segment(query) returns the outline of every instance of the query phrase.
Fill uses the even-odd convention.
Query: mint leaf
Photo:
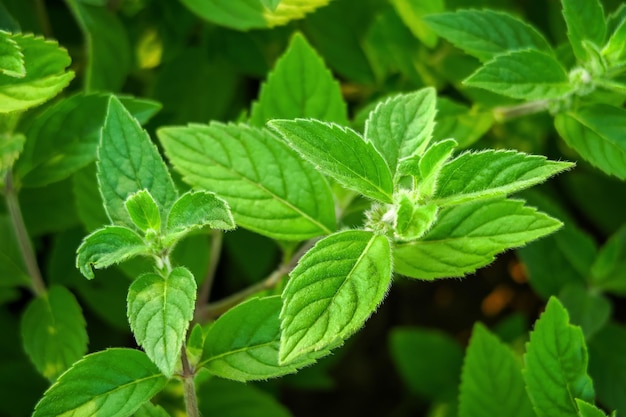
[[[300,33],[296,33],[292,38],[287,50],[277,61],[273,70],[268,76],[267,80],[261,87],[258,101],[253,104],[251,110],[250,123],[263,126],[268,120],[276,118],[292,119],[297,117],[304,118],[312,118],[344,125],[348,124],[346,104],[343,100],[339,84],[333,77],[321,58]]]
[[[520,364],[513,351],[485,328],[482,324],[478,323],[474,326],[471,338],[466,352],[461,379],[459,402],[459,417],[507,416],[516,417],[534,417],[532,407],[525,390]]]
[[[401,195],[397,204],[397,215],[395,225],[395,230],[399,239],[404,240],[414,240],[420,238],[432,225],[437,220],[438,206],[433,204],[419,205],[414,203],[408,195]]]
[[[434,201],[441,206],[458,204],[478,199],[501,197],[543,182],[548,178],[572,167],[573,163],[551,161],[542,156],[531,155],[509,150],[487,150],[478,152],[466,152],[446,164],[441,170],[438,180]]]
[[[178,196],[169,172],[156,147],[151,141],[148,135],[117,98],[111,96],[101,136],[101,140],[98,150],[98,178],[101,192],[107,213],[112,222],[133,226],[125,207],[125,202],[129,195],[143,189],[148,190],[159,206],[161,218],[166,218],[167,212]]]
[[[166,278],[154,273],[144,274],[132,283],[129,289],[127,300],[127,312],[131,328],[139,345],[143,347],[147,355],[157,366],[165,376],[171,377],[179,364],[181,350],[189,324],[193,316],[196,294],[196,282],[190,271],[183,267],[177,267],[171,271]]]
[[[578,398],[588,401],[593,401],[594,397],[593,383],[587,372],[587,365],[588,357],[583,334],[580,327],[569,324],[568,313],[556,297],[551,297],[544,312],[536,322],[527,345],[527,349],[524,359],[525,364],[524,377],[531,402],[538,417],[545,417],[557,415],[577,417],[577,407],[574,399]]]
[[[168,215],[167,222],[167,236],[163,239],[167,242],[179,239],[185,234],[193,230],[208,226],[214,229],[230,230],[235,228],[235,223],[227,203],[213,193],[202,191],[191,191],[182,195],[179,199],[175,201]]]
[[[556,230],[561,226],[560,222],[532,208],[524,206],[523,201],[502,199],[479,201],[446,208],[440,211],[438,220],[430,231],[418,241],[397,244],[394,249],[394,268],[397,273],[418,279],[432,279],[448,277],[460,277],[492,262],[496,254],[508,249],[524,245],[530,241],[546,235]]]
[[[24,61],[24,56],[19,45],[11,38],[11,34],[4,31],[0,31],[0,74],[12,77],[21,78],[27,75]]]
[[[0,185],[4,183],[4,178],[7,172],[12,169],[15,162],[18,158],[23,149],[26,139],[24,135],[18,133],[10,135],[0,134]]]
[[[188,358],[190,365],[195,366],[201,361],[203,352],[205,338],[204,333],[202,326],[197,322],[193,327],[189,334],[186,344],[186,349]]]
[[[329,352],[325,351],[302,358],[300,361],[284,365],[279,363],[278,354],[280,342],[280,323],[279,315],[282,305],[281,299],[278,295],[273,297],[254,298],[240,304],[226,312],[210,327],[205,336],[204,359],[200,365],[205,367],[213,374],[221,377],[238,381],[263,380],[296,372],[298,368],[309,365],[321,356],[325,356]]]
[[[445,8],[443,0],[392,0],[391,2],[397,13],[404,23],[411,31],[414,36],[419,39],[422,43],[430,48],[434,48],[438,40],[437,34],[424,22],[424,16],[430,14],[443,12]]]
[[[579,399],[575,399],[576,404],[578,408],[578,417],[608,417],[602,410],[598,408],[593,404]]]
[[[602,50],[602,55],[606,57],[610,64],[616,64],[621,63],[626,55],[626,19],[620,23],[610,37],[608,41]]]
[[[500,94],[514,98],[528,100],[551,99],[560,98],[571,92],[573,88],[569,82],[568,75],[563,67],[555,57],[546,53],[536,50],[522,50],[497,56],[486,63],[463,82],[466,86],[482,88]]]
[[[626,357],[623,353],[626,348],[626,326],[613,322],[609,322],[606,326],[597,333],[589,342],[589,372],[592,378],[597,393],[598,401],[613,409],[623,410],[626,406],[626,398],[623,394],[623,388],[626,383]]]
[[[87,352],[87,339],[86,325],[81,308],[72,293],[62,286],[51,286],[47,294],[32,300],[23,314],[21,324],[21,333],[25,350],[39,372],[47,378],[53,381]]]
[[[147,190],[142,190],[130,195],[125,202],[126,209],[133,223],[141,230],[145,232],[150,229],[156,232],[159,232],[161,228],[161,219],[158,206],[155,200]]]
[[[333,178],[347,188],[357,191],[368,197],[388,203],[392,202],[393,183],[391,173],[385,161],[370,142],[366,142],[359,134],[352,129],[309,119],[298,119],[296,120],[272,120],[267,124],[280,133],[287,144],[298,152],[321,172]]]
[[[289,363],[310,353],[322,350],[341,342],[358,330],[382,301],[390,284],[391,276],[391,256],[388,238],[365,231],[343,231],[329,236],[321,240],[300,259],[296,268],[291,272],[289,281],[282,295],[284,305],[280,314],[282,331],[279,358],[280,363]]]
[[[614,233],[600,250],[591,268],[591,284],[600,289],[622,295],[626,293],[626,227],[622,227]]]
[[[446,162],[452,154],[455,148],[459,144],[453,139],[446,139],[435,143],[427,149],[423,156],[419,161],[419,175],[416,176],[418,193],[420,199],[430,199],[435,193],[440,174]]]
[[[19,78],[9,75],[0,73],[0,113],[6,113],[16,111],[22,111],[41,104],[55,96],[68,85],[74,76],[73,71],[64,71],[72,63],[66,50],[59,47],[55,41],[48,41],[40,37],[36,37],[32,35],[13,34],[9,37],[14,41],[22,52],[25,69],[25,76]]]
[[[150,254],[150,248],[146,245],[141,237],[132,230],[121,226],[105,226],[104,228],[97,230],[86,237],[80,246],[77,251],[76,266],[85,277],[89,279],[95,278],[92,268],[101,269],[124,261],[136,256],[146,254]]]
[[[210,22],[231,28],[244,31],[252,29],[270,28],[288,23],[292,20],[301,19],[308,13],[328,4],[330,0],[312,0],[304,2],[297,0],[281,0],[277,7],[273,9],[259,0],[239,0],[235,2],[228,0],[182,0],[182,3],[198,16]]]
[[[62,415],[86,415],[127,416],[131,415],[166,385],[167,380],[143,352],[131,349],[115,348],[91,354],[78,361],[49,388],[36,406],[32,417],[50,417]]]
[[[143,404],[135,413],[132,417],[171,417],[160,405],[155,405],[148,401]]]
[[[577,151],[585,159],[595,166],[608,174],[613,175],[621,179],[626,179],[626,145],[623,140],[623,131],[626,127],[626,110],[604,104],[597,103],[578,108],[574,111],[558,114],[555,119],[555,126],[560,135],[568,145]]]
[[[533,49],[538,51],[551,52],[551,48],[541,33],[531,26],[520,19],[508,13],[490,10],[456,10],[458,11],[425,16],[424,20],[436,33],[467,53],[476,57],[483,61],[489,61],[498,55],[520,50]]]
[[[571,323],[580,326],[585,336],[585,340],[591,340],[592,337],[607,324],[612,315],[612,306],[611,301],[599,292],[585,288],[581,283],[571,283],[563,288],[557,296],[569,313]]]
[[[227,201],[238,225],[276,239],[301,240],[332,232],[336,227],[333,198],[330,189],[322,176],[267,130],[243,125],[228,125],[214,122],[209,125],[191,125],[187,127],[171,127],[159,129],[158,134],[169,159],[188,184],[215,192]],[[257,201],[263,201],[262,207]]]
[[[402,159],[416,155],[421,156],[431,140],[436,110],[436,94],[434,88],[424,88],[413,93],[397,95],[392,97],[377,105],[375,109],[370,113],[366,123],[364,137],[373,144],[385,159],[393,175],[395,175],[398,162]]]
[[[0,276],[3,276],[0,286],[0,288],[7,287],[23,286],[27,287],[31,285],[31,280],[26,270],[23,259],[15,234],[13,224],[8,214],[0,214],[0,236],[4,236],[0,241]]]
[[[455,138],[459,144],[459,148],[465,148],[474,143],[489,131],[494,122],[493,112],[482,109],[477,106],[471,108],[452,100],[442,97],[438,97],[437,102],[437,115],[435,120],[436,124],[433,133],[433,141],[439,141],[449,138]]]
[[[590,41],[599,47],[603,45],[606,32],[606,22],[602,5],[599,0],[561,0],[563,8],[563,14],[568,30],[567,34],[575,55],[578,60],[582,63],[588,62],[589,57],[583,45],[584,40]]]

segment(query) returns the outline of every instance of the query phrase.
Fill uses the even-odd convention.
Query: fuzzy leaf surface
[[[25,68],[25,76],[18,78],[0,72],[0,113],[5,113],[25,110],[43,103],[56,95],[67,86],[74,76],[73,72],[64,70],[70,65],[71,60],[66,50],[53,41],[48,41],[40,37],[36,37],[32,35],[13,34],[9,37],[16,43],[23,55],[23,60]]]
[[[134,349],[114,348],[88,355],[76,363],[49,388],[36,406],[32,417],[81,416],[99,416],[122,417],[131,415],[165,386],[167,380],[144,353]]]
[[[314,363],[316,359],[327,354],[326,350],[313,355],[309,355],[296,362],[283,365],[279,363],[280,330],[280,322],[279,315],[282,305],[280,295],[271,297],[254,298],[242,303],[226,312],[211,326],[206,335],[204,349],[204,360],[200,365],[206,367],[211,373],[220,377],[237,381],[263,380],[296,372],[300,368]]]
[[[626,142],[622,133],[626,127],[626,110],[620,108],[598,103],[579,108],[576,111],[558,114],[555,119],[555,125],[561,137],[586,160],[604,172],[622,179],[626,179]]]
[[[112,222],[134,226],[125,208],[125,202],[128,196],[143,189],[147,189],[159,206],[161,218],[166,218],[167,211],[178,197],[175,187],[168,170],[156,147],[151,141],[148,135],[117,98],[111,96],[101,136],[101,140],[98,150],[98,178],[101,192],[107,213]]]
[[[0,31],[0,74],[12,77],[21,78],[26,76],[26,72],[24,60],[24,56],[18,43],[14,40],[12,38],[10,33],[4,31]]]
[[[160,231],[161,225],[161,219],[158,205],[147,190],[140,190],[130,196],[125,202],[125,206],[132,221],[139,229],[145,232],[149,229]]]
[[[262,126],[270,119],[279,118],[287,119],[302,118],[312,118],[344,125],[348,124],[346,104],[343,100],[339,84],[326,67],[322,59],[300,33],[296,33],[292,38],[287,50],[278,60],[273,70],[268,76],[267,80],[261,87],[258,101],[253,104],[251,111],[250,120],[251,124]]]
[[[280,317],[282,330],[279,359],[281,363],[289,363],[312,352],[318,351],[341,342],[358,330],[382,301],[389,287],[391,278],[391,260],[390,245],[387,238],[367,231],[343,231],[327,237],[321,240],[301,258],[282,294],[283,306]]]
[[[372,144],[366,141],[354,130],[336,125],[308,119],[298,119],[296,120],[272,120],[267,124],[280,133],[287,144],[313,165],[321,172],[333,178],[347,188],[357,191],[368,197],[388,203],[392,202],[391,195],[393,191],[393,184],[391,172],[388,165]]]
[[[528,100],[552,99],[561,97],[572,91],[566,71],[556,58],[551,55],[541,51],[531,49],[517,51],[500,55],[487,62],[463,82],[466,86],[482,88],[500,94],[514,98]]]
[[[366,123],[364,137],[371,142],[384,158],[393,175],[395,175],[399,161],[404,158],[411,157],[415,155],[421,156],[431,140],[436,112],[436,94],[434,88],[429,87],[412,93],[396,95],[381,103],[370,113]]]
[[[227,201],[237,224],[254,231],[276,239],[301,240],[332,232],[336,227],[333,198],[329,186],[323,177],[269,131],[265,129],[213,122],[209,125],[191,125],[187,127],[162,128],[157,132],[168,158],[187,183],[216,193]]]
[[[545,417],[557,415],[577,417],[577,407],[574,399],[578,398],[592,403],[595,395],[592,381],[587,372],[588,356],[583,334],[580,327],[569,324],[569,317],[567,311],[555,297],[551,297],[544,312],[536,322],[528,343],[524,360],[525,364],[524,377],[531,402],[538,417]]]
[[[483,61],[489,61],[497,55],[525,49],[534,49],[539,51],[550,52],[551,48],[541,33],[534,28],[520,19],[508,13],[490,10],[459,10],[457,11],[431,15],[423,18],[436,33],[467,53],[476,57]]]
[[[328,4],[331,0],[281,0],[277,7],[273,8],[259,0],[241,0],[234,2],[230,0],[182,0],[182,3],[198,16],[210,22],[238,30],[246,31],[252,29],[270,28],[288,23],[293,20],[300,19],[309,13]]]
[[[129,289],[127,300],[127,311],[130,325],[137,341],[144,349],[149,358],[153,361],[165,376],[171,377],[179,363],[181,350],[189,324],[193,316],[196,294],[196,282],[190,271],[183,267],[179,267],[172,270],[166,278],[154,273],[144,274],[133,282]]]
[[[535,417],[534,413],[526,392],[520,364],[512,350],[491,333],[481,324],[475,324],[466,354],[461,379],[459,403],[459,417],[475,417],[503,415],[514,417]]]
[[[438,179],[435,202],[441,206],[457,204],[479,199],[501,197],[543,182],[548,178],[572,167],[573,163],[551,161],[542,156],[531,155],[509,150],[487,150],[478,152],[466,152],[444,165]]]
[[[589,57],[583,45],[583,41],[587,40],[593,42],[596,46],[601,47],[604,43],[604,39],[606,35],[606,23],[603,8],[599,0],[561,0],[563,8],[563,15],[568,29],[567,35],[576,57],[580,62],[586,62]]]
[[[86,325],[81,308],[73,294],[63,287],[54,285],[50,288],[46,295],[33,299],[23,313],[21,324],[21,333],[25,350],[39,372],[48,379],[53,381],[87,352],[87,338]]]
[[[150,248],[146,246],[142,238],[132,230],[121,226],[107,226],[94,232],[86,237],[80,246],[77,251],[76,266],[85,277],[89,279],[95,278],[92,268],[101,269],[124,261],[138,255],[150,253]]]
[[[429,232],[419,241],[398,244],[394,249],[394,270],[400,274],[419,279],[432,279],[450,277],[460,277],[492,262],[496,254],[511,248],[518,247],[555,231],[563,225],[559,221],[524,205],[522,200],[495,199],[468,203],[456,206],[448,207],[440,211],[438,220]]]

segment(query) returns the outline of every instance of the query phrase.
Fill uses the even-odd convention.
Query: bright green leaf
[[[272,11],[273,11],[277,8],[281,1],[282,0],[261,0],[262,4],[268,9]]]
[[[32,417],[80,416],[130,416],[144,403],[165,387],[167,380],[143,352],[131,349],[115,348],[91,354],[78,361],[49,388],[36,406]]]
[[[626,386],[626,357],[623,353],[626,349],[626,326],[612,322],[599,331],[589,342],[589,373],[593,379],[598,399],[603,404],[612,409],[616,409],[620,412],[626,409],[626,396],[624,396],[624,386]]]
[[[438,220],[430,231],[419,241],[397,244],[394,249],[394,270],[400,274],[419,279],[431,279],[462,276],[492,262],[496,254],[513,247],[518,247],[555,231],[561,226],[560,222],[530,207],[524,206],[523,201],[516,200],[497,199],[467,203],[447,208],[440,211]]]
[[[281,0],[276,8],[269,7],[258,0],[239,0],[235,2],[228,0],[182,0],[183,4],[200,17],[210,22],[239,30],[244,30],[264,28],[270,28],[288,23],[289,21],[303,18],[306,14],[328,4],[330,0]]]
[[[200,364],[207,368],[212,374],[237,381],[262,380],[293,373],[299,368],[312,364],[317,358],[327,355],[327,351],[319,352],[315,355],[310,355],[297,362],[284,365],[279,364],[278,354],[280,342],[280,323],[279,315],[282,305],[281,299],[278,295],[273,297],[254,298],[242,303],[231,309],[219,318],[209,329],[205,336],[204,361]]]
[[[145,232],[150,229],[159,232],[161,227],[161,219],[158,206],[154,199],[148,191],[144,189],[132,194],[126,199],[125,204],[126,209],[133,223],[141,230]]]
[[[184,193],[173,205],[168,215],[167,222],[167,236],[164,240],[176,239],[192,230],[207,226],[215,229],[230,230],[235,228],[235,223],[227,203],[213,193],[202,191]]]
[[[466,353],[461,380],[459,403],[459,417],[509,416],[514,417],[534,417],[532,407],[525,390],[520,363],[511,349],[500,341],[496,336],[492,334],[481,324],[475,324]]]
[[[113,222],[133,226],[126,210],[124,204],[129,195],[143,189],[148,190],[158,205],[162,219],[166,218],[167,212],[178,196],[169,172],[156,147],[151,141],[148,135],[117,98],[111,96],[98,150],[98,178],[101,192],[108,215]]]
[[[592,42],[599,47],[604,45],[604,40],[606,33],[606,23],[602,6],[599,0],[561,0],[563,7],[563,14],[568,30],[567,34],[571,45],[577,58],[580,62],[587,62],[589,57],[583,46],[583,41],[587,40]]]
[[[599,288],[605,291],[613,292],[622,295],[626,294],[626,226],[616,231],[609,239],[601,249],[591,268],[591,284],[595,287]]]
[[[416,155],[421,156],[429,144],[434,126],[436,95],[434,88],[425,88],[412,93],[397,95],[379,104],[369,115],[365,128],[365,138],[372,143],[385,159],[393,176],[400,160]]]
[[[604,104],[597,103],[580,108],[574,111],[558,114],[555,119],[555,126],[560,135],[568,145],[577,151],[582,157],[593,165],[605,172],[621,179],[626,179],[626,144],[623,139],[623,132],[626,127],[626,110]]]
[[[287,144],[298,152],[321,172],[333,178],[347,188],[357,191],[371,198],[388,203],[392,202],[391,195],[393,191],[393,184],[390,170],[385,161],[370,142],[366,142],[358,133],[351,129],[310,119],[298,119],[296,120],[272,120],[267,124],[280,133]]]
[[[527,349],[524,359],[525,364],[524,373],[528,394],[538,417],[568,416],[577,417],[577,407],[574,399],[578,398],[588,401],[594,401],[594,392],[592,380],[587,373],[587,367],[588,357],[583,334],[580,327],[569,324],[569,318],[567,312],[557,298],[551,297],[544,312],[536,322],[527,345]]]
[[[186,349],[189,362],[191,366],[195,367],[201,361],[203,352],[204,344],[205,340],[204,333],[202,326],[197,322],[189,333],[188,339],[186,343]]]
[[[398,204],[395,226],[395,230],[399,239],[404,240],[414,240],[423,236],[437,219],[438,206],[431,204],[418,206],[405,194],[400,197]]]
[[[76,267],[79,268],[82,274],[89,279],[95,278],[92,268],[100,269],[119,263],[136,256],[144,254],[150,254],[150,248],[146,246],[142,238],[132,230],[121,226],[105,226],[104,228],[97,230],[85,238],[83,242],[77,250]]]
[[[72,71],[65,71],[66,67],[70,65],[71,60],[66,50],[59,47],[55,41],[48,41],[32,35],[15,34],[10,37],[19,47],[23,54],[26,76],[19,78],[0,73],[0,113],[5,113],[23,110],[40,105],[56,95],[67,86],[74,76]]]
[[[560,98],[571,92],[573,87],[570,85],[568,75],[563,67],[555,57],[544,52],[530,49],[513,52],[497,56],[486,63],[463,82],[466,86],[482,88],[503,95],[519,99],[532,100]]]
[[[148,401],[143,404],[135,413],[132,417],[170,417],[170,415],[160,406],[152,403]]]
[[[602,50],[602,53],[611,64],[615,64],[619,63],[624,60],[624,58],[626,55],[626,18],[618,25],[614,33],[612,34],[607,43]]]
[[[25,350],[39,372],[50,380],[54,380],[87,352],[87,338],[86,325],[81,308],[72,293],[63,287],[53,285],[46,294],[33,300],[24,311],[21,323],[21,333]]]
[[[391,2],[397,13],[401,18],[406,26],[410,29],[414,36],[416,37],[428,47],[433,48],[436,46],[438,39],[436,32],[425,23],[423,17],[428,14],[444,12],[444,0],[392,0]]]
[[[165,376],[171,377],[179,364],[181,351],[189,323],[193,317],[196,294],[196,282],[190,271],[182,267],[177,267],[171,271],[166,278],[154,273],[146,273],[133,282],[129,289],[127,300],[128,305],[127,312],[131,328],[137,341],[143,348],[148,356],[157,366]]]
[[[504,196],[537,184],[556,174],[572,167],[573,163],[551,161],[542,156],[531,155],[509,150],[488,150],[477,152],[465,152],[445,165],[442,169],[438,179],[437,190],[433,201],[442,206],[457,204],[479,199],[485,199]]]
[[[209,125],[191,125],[187,127],[162,128],[157,133],[171,162],[189,184],[215,192],[227,201],[237,224],[241,226],[273,238],[288,240],[302,240],[332,232],[336,227],[334,204],[330,188],[323,177],[266,129],[254,128],[244,125],[228,125],[214,122]]]
[[[4,178],[7,172],[12,169],[14,163],[20,155],[23,149],[26,138],[23,134],[19,134],[8,135],[0,134],[0,185],[4,183]]]
[[[607,417],[607,415],[599,408],[594,405],[583,400],[575,399],[578,410],[578,417]]]
[[[333,79],[332,75],[320,57],[301,34],[295,33],[286,51],[276,63],[274,70],[269,74],[267,80],[261,87],[258,101],[254,103],[251,110],[250,123],[262,126],[270,119],[279,118],[287,119],[300,118],[312,118],[344,125],[348,124],[346,105],[342,97],[339,83]]]
[[[282,295],[284,305],[281,311],[282,329],[279,359],[281,363],[289,363],[310,353],[322,350],[341,342],[357,331],[382,301],[389,287],[391,278],[391,256],[388,238],[365,231],[343,231],[322,239],[300,259],[297,266],[290,274],[290,279]]]
[[[585,336],[585,340],[591,340],[592,336],[605,326],[611,317],[612,309],[611,301],[601,294],[586,288],[578,283],[573,283],[564,287],[557,296],[569,313],[571,323],[580,326]]]
[[[489,10],[460,10],[453,12],[442,13],[424,17],[425,21],[436,33],[467,53],[476,57],[483,61],[488,61],[498,55],[518,50],[533,49],[538,51],[551,52],[551,48],[541,33],[531,26],[513,15],[504,12]]]
[[[24,60],[24,56],[18,43],[11,38],[11,34],[0,30],[0,74],[1,74],[11,77],[21,78],[26,76],[26,72]]]
[[[458,144],[454,139],[447,139],[435,143],[427,149],[423,156],[419,161],[419,175],[417,178],[417,187],[420,199],[429,199],[435,194],[442,169],[446,166],[444,165],[451,155]]]

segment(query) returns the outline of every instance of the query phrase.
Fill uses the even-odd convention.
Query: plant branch
[[[200,417],[194,380],[195,372],[190,366],[186,351],[186,346],[183,344],[181,351],[182,370],[182,374],[184,393],[184,401],[188,417]]]
[[[548,109],[549,100],[537,100],[513,106],[496,107],[493,111],[494,119],[499,122],[505,122],[511,119],[531,114],[542,112]]]
[[[11,220],[24,262],[31,280],[32,290],[38,296],[45,294],[46,288],[38,265],[33,247],[25,225],[18,198],[17,193],[14,187],[12,173],[10,169],[5,178],[5,197]]]
[[[196,299],[196,304],[195,311],[196,313],[203,309],[208,303],[215,278],[217,269],[221,255],[223,239],[223,233],[221,230],[213,229],[211,233],[209,268],[200,290]],[[195,317],[193,321],[197,321],[197,317]]]
[[[320,239],[316,238],[308,241],[299,248],[297,252],[293,255],[289,261],[281,263],[267,278],[234,294],[213,303],[210,303],[197,311],[197,315],[198,321],[206,321],[216,318],[231,308],[243,301],[247,298],[261,291],[273,288],[280,282],[282,278],[293,270],[302,256]]]

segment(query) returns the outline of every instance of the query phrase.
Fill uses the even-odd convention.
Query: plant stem
[[[38,20],[41,27],[42,33],[44,37],[48,38],[52,37],[52,30],[46,7],[43,0],[35,0],[35,8]]]
[[[243,301],[247,298],[261,291],[273,288],[281,281],[282,277],[290,273],[295,267],[300,259],[319,239],[315,238],[308,241],[300,247],[298,251],[294,254],[288,262],[281,263],[267,278],[232,295],[215,302],[206,305],[196,311],[198,320],[203,322],[217,317],[236,305]]]
[[[500,122],[504,122],[514,118],[536,113],[542,112],[548,109],[549,100],[536,100],[538,101],[533,101],[514,106],[498,107],[493,110],[493,114],[496,121]]]
[[[215,277],[218,265],[221,255],[223,239],[223,231],[215,229],[211,231],[211,235],[209,269],[197,297],[195,311],[196,313],[201,310],[208,304],[208,302]],[[198,321],[196,316],[193,321]]]
[[[46,292],[46,288],[40,271],[37,262],[33,247],[25,225],[18,198],[17,193],[14,187],[12,173],[10,169],[5,178],[5,197],[11,220],[24,262],[31,280],[32,291],[38,296],[43,296]]]
[[[183,371],[182,375],[184,391],[184,400],[188,417],[199,417],[200,415],[198,405],[194,379],[195,373],[191,367],[186,352],[186,346],[183,344],[181,351],[181,358]]]

